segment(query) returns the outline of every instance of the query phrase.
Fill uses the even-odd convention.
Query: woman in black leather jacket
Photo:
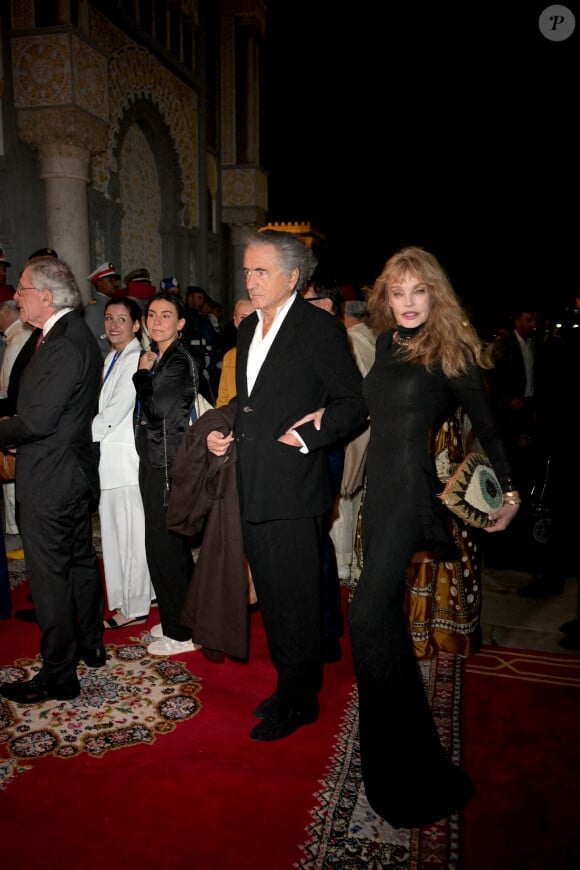
[[[191,640],[191,630],[180,623],[178,618],[194,566],[189,541],[186,537],[169,531],[167,527],[167,507],[170,483],[171,466],[177,449],[189,425],[190,411],[194,404],[198,387],[197,373],[194,361],[180,341],[185,322],[185,312],[181,300],[173,294],[163,291],[156,294],[147,304],[144,323],[152,341],[152,349],[142,354],[138,369],[133,378],[136,390],[135,421],[136,444],[140,459],[139,482],[145,512],[146,556],[162,622],[151,630],[155,640],[147,646],[150,654],[168,656],[196,650]]]

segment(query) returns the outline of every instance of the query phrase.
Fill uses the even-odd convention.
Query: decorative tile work
[[[58,122],[51,123],[51,115],[47,116],[47,112],[68,113],[68,127],[71,121],[70,111],[83,110],[94,116],[96,124],[108,121],[107,84],[107,62],[105,57],[81,39],[69,33],[13,38],[13,64],[15,105],[20,111],[19,120],[26,128],[25,114],[29,109],[36,113],[43,111],[42,130],[32,131],[32,142],[38,144],[39,134],[45,142],[47,133],[46,123],[52,128],[50,137],[57,140],[70,141],[63,127],[62,137],[58,135]],[[33,125],[39,126],[39,117],[37,113],[33,117]],[[78,123],[91,125],[93,119],[89,118]],[[88,137],[81,135],[79,143],[85,144]],[[72,144],[76,141],[73,135]]]
[[[27,36],[12,39],[14,86],[14,98],[17,109],[40,106],[45,107],[73,103],[70,42],[68,34],[47,34],[40,36]]]
[[[238,167],[224,169],[222,173],[223,185],[222,195],[224,207],[257,206],[267,207],[267,178],[262,169],[254,167]]]
[[[85,147],[89,153],[102,150],[107,140],[107,128],[105,122],[79,108],[70,105],[57,108],[43,108],[37,107],[19,110],[18,125],[18,131],[20,139],[36,147],[40,145],[52,143],[81,147]]]
[[[107,61],[105,57],[85,42],[73,36],[72,40],[74,73],[75,100],[76,104],[105,121],[108,121],[107,75]]]
[[[161,243],[159,229],[161,212],[160,185],[154,156],[146,137],[135,123],[129,127],[123,142],[120,158],[120,194],[124,207],[124,216],[121,227],[121,247],[123,255],[122,272],[127,272],[135,268],[145,267],[149,270],[153,283],[157,286],[162,270]]]
[[[93,161],[93,187],[106,194],[111,172],[116,170],[114,154],[122,119],[128,108],[138,99],[147,99],[155,105],[165,120],[179,157],[184,200],[183,221],[185,226],[195,225],[199,222],[197,173],[198,155],[197,136],[198,102],[197,94],[189,89],[159,63],[145,50],[131,43],[125,45],[110,58],[109,69],[109,139],[106,151],[102,154],[96,155]]]

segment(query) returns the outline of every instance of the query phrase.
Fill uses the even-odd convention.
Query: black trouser
[[[104,607],[103,587],[92,539],[92,500],[76,498],[65,504],[51,504],[44,500],[27,499],[19,504],[19,524],[33,603],[42,635],[40,652],[43,662],[39,677],[54,686],[75,682],[79,645],[81,650],[94,650],[102,644]]]
[[[244,542],[262,614],[272,660],[278,675],[276,692],[279,697],[293,706],[302,707],[316,699],[322,683],[321,578],[321,548],[324,517],[307,517],[258,523],[243,522]]]
[[[10,582],[5,546],[4,531],[0,522],[0,619],[7,619],[11,617],[12,608]]]
[[[155,591],[164,635],[178,641],[191,640],[191,630],[179,622],[179,616],[185,597],[186,590],[192,575],[194,566],[189,540],[182,535],[169,531],[167,524],[167,512],[164,503],[165,479],[165,469],[152,467],[141,452],[139,471],[139,484],[144,507],[146,544],[146,556],[152,583]]]

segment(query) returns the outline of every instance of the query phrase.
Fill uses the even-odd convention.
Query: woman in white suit
[[[115,612],[104,621],[105,629],[114,629],[146,620],[154,594],[145,555],[145,529],[143,505],[138,482],[139,458],[136,450],[133,423],[135,392],[132,377],[138,367],[142,346],[140,342],[142,312],[138,303],[127,297],[113,297],[105,306],[104,321],[105,331],[112,349],[104,361],[103,380],[99,397],[99,411],[92,423],[93,440],[100,444],[99,474],[101,487],[99,511],[105,579],[109,609]]]

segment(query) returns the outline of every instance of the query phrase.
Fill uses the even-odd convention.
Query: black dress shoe
[[[271,741],[285,738],[304,725],[312,723],[318,719],[319,707],[317,700],[299,708],[294,708],[278,700],[278,708],[272,715],[261,720],[250,732],[250,737],[254,740],[262,742]]]
[[[341,661],[342,657],[342,653],[340,641],[338,637],[331,637],[323,639],[323,661],[326,663],[333,663]]]
[[[43,681],[40,677],[36,677],[31,680],[17,683],[5,683],[0,685],[0,694],[9,700],[22,704],[30,704],[41,703],[48,700],[69,700],[78,697],[80,693],[80,686],[78,682],[55,686],[51,686]]]
[[[276,693],[263,700],[255,709],[254,714],[255,717],[260,719],[271,718],[276,715],[281,703]]]
[[[15,612],[15,617],[23,621],[31,623],[37,623],[37,619],[36,614],[34,609],[22,609]]]
[[[107,663],[107,654],[104,645],[100,645],[102,646],[88,650],[82,650],[79,657],[85,662],[88,667],[95,668],[99,668],[105,666]]]

